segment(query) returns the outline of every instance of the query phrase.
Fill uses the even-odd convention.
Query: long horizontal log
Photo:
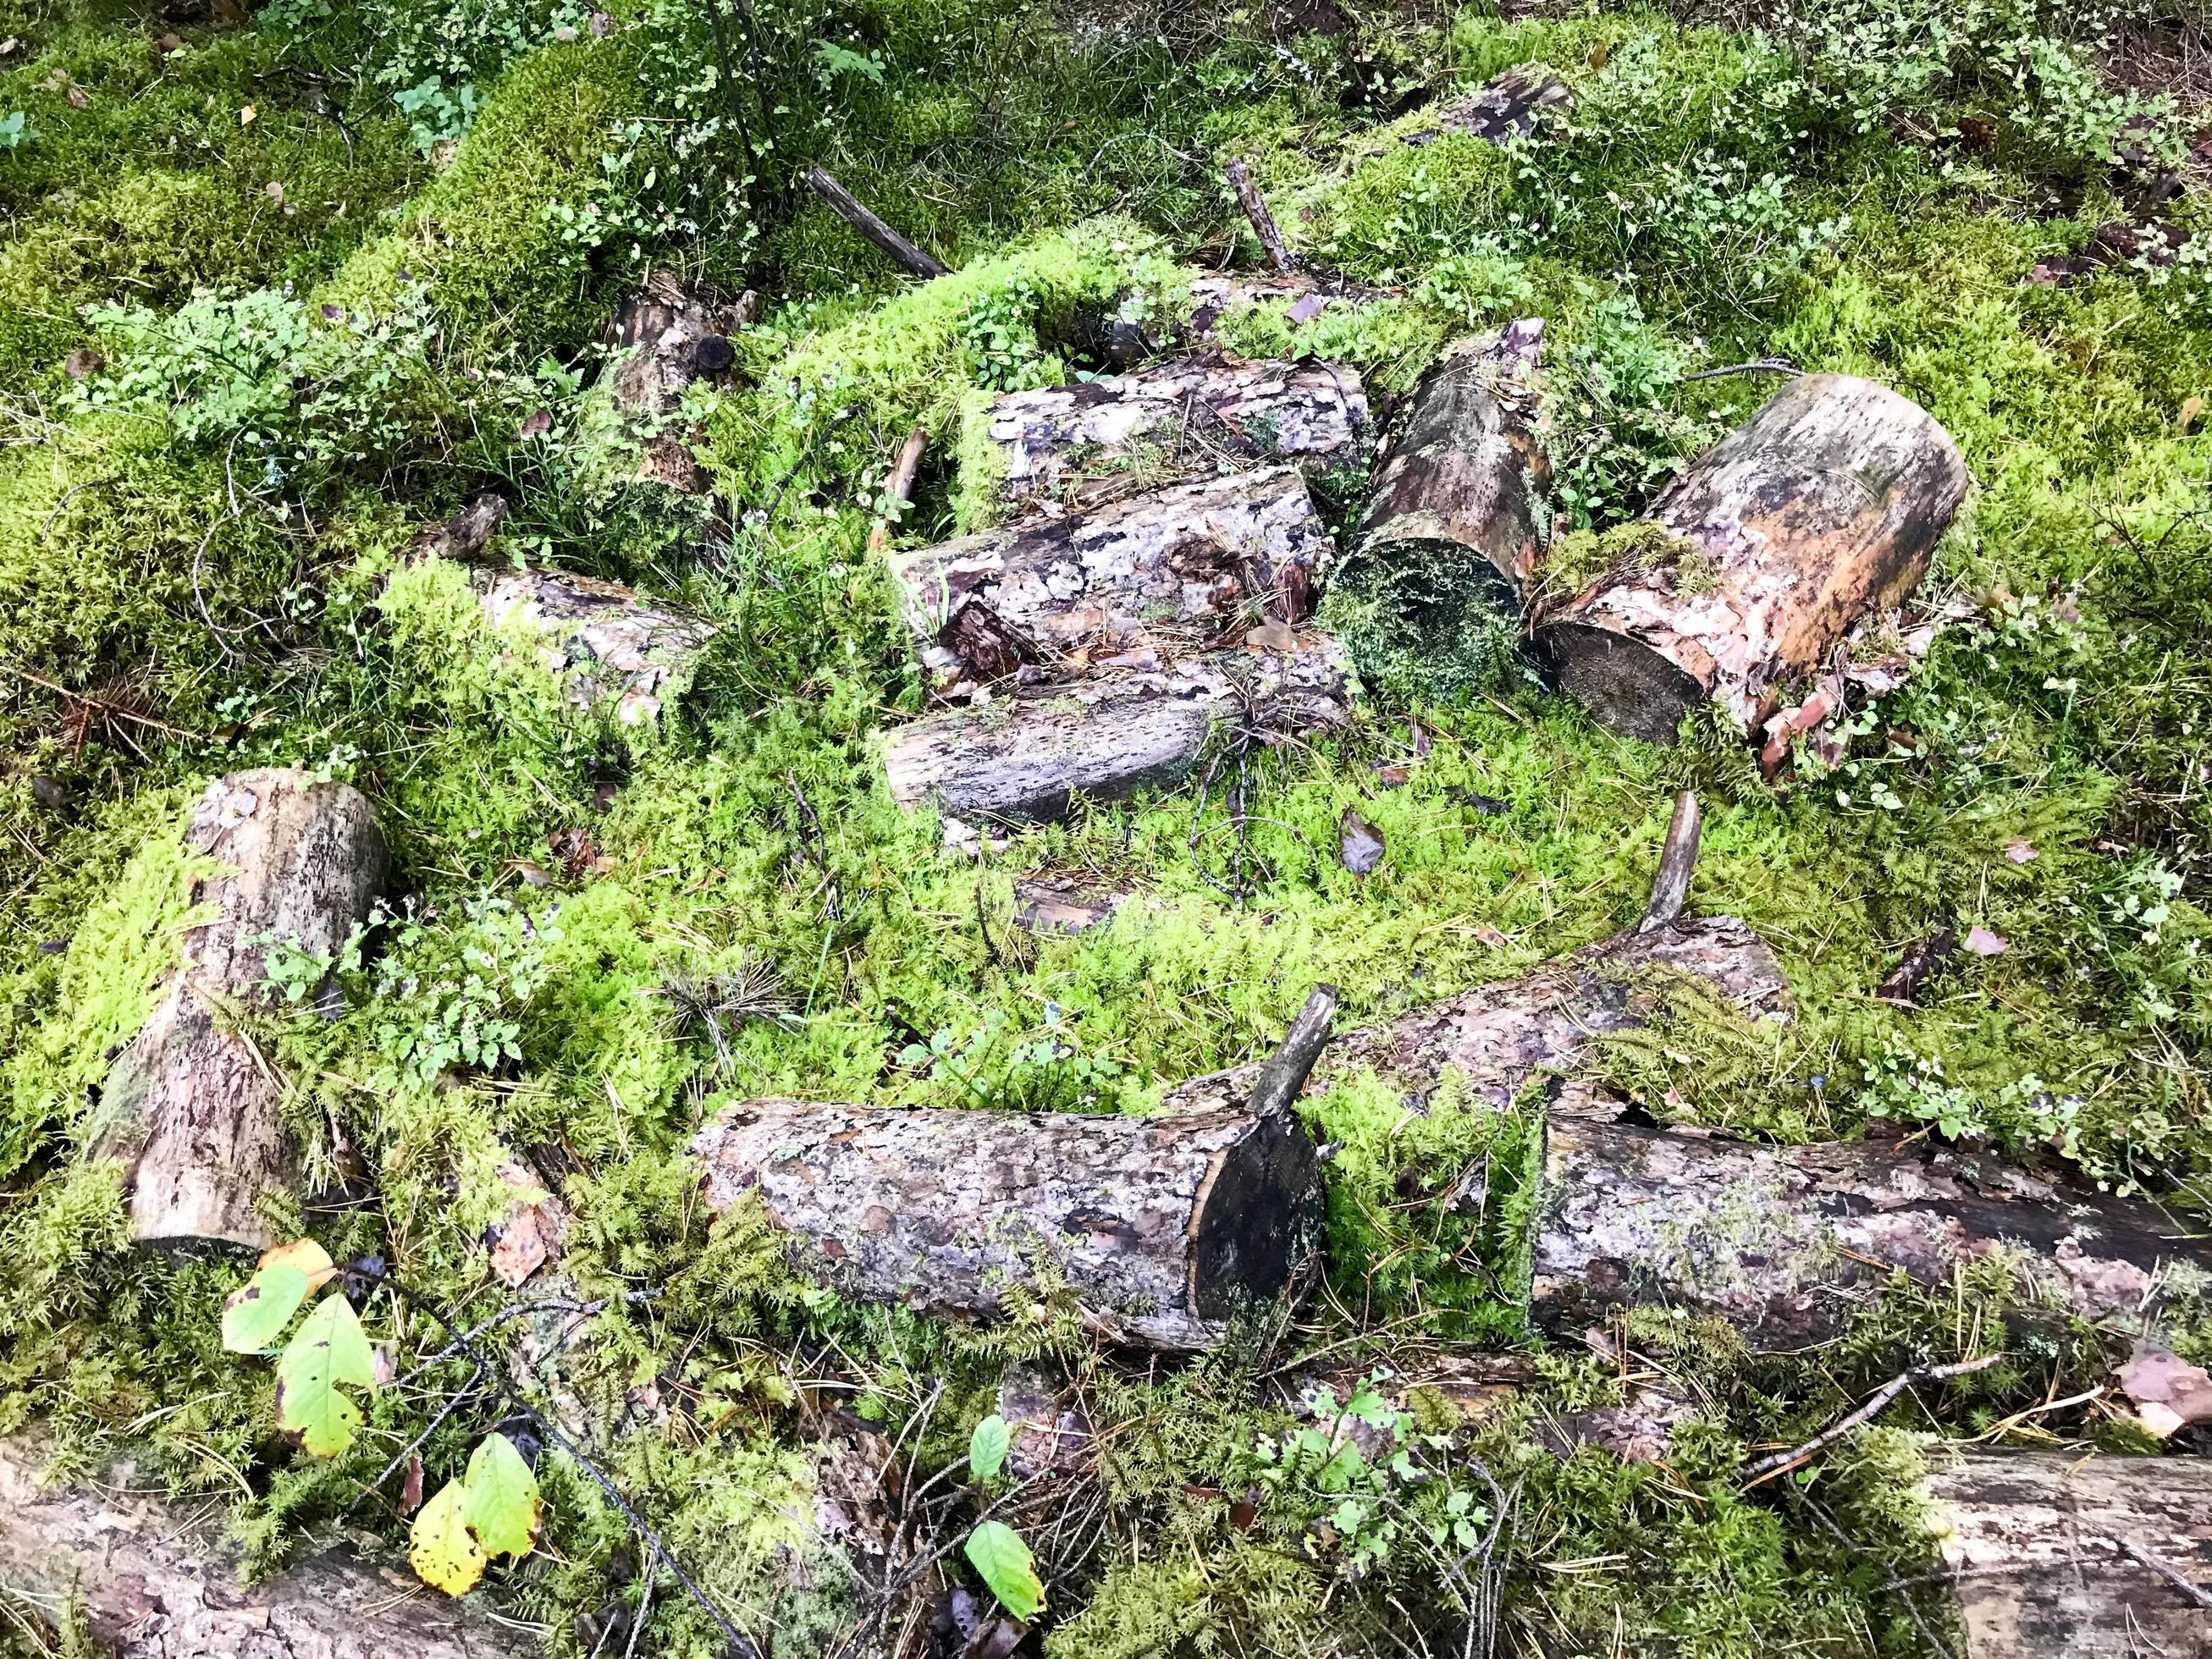
[[[1778,1148],[1553,1115],[1549,1123],[1540,1221],[1534,1245],[1533,1311],[1562,1326],[1599,1322],[1614,1307],[1655,1303],[1723,1319],[1761,1347],[1791,1348],[1834,1335],[1899,1272],[1931,1288],[1951,1285],[1956,1268],[2000,1254],[2014,1263],[2024,1287],[2078,1317],[2154,1335],[2178,1291],[2173,1268],[2212,1274],[2212,1247],[2140,1200],[2058,1193],[2028,1176],[1984,1164],[1979,1188],[1911,1147],[1861,1142]]]
[[[630,589],[586,576],[534,569],[521,572],[481,570],[475,574],[482,613],[494,627],[525,636],[572,705],[586,709],[611,701],[616,718],[625,725],[649,724],[658,720],[666,702],[684,690],[697,659],[717,630],[647,600]]]
[[[920,654],[942,688],[990,682],[1030,666],[1062,674],[1149,667],[1232,642],[1258,623],[1303,621],[1333,550],[1300,472],[1278,466],[1169,486],[1082,515],[993,530],[901,556],[892,562]]]
[[[2157,1654],[2170,1659],[2212,1659],[2212,1461],[2191,1457],[2134,1458],[1939,1446],[1929,1449],[1929,1518],[1965,1632],[1965,1659],[2120,1659]]]
[[[123,1162],[132,1239],[142,1245],[231,1244],[258,1252],[275,1243],[263,1201],[293,1187],[295,1153],[281,1115],[282,1085],[249,1038],[234,1028],[231,1012],[255,997],[267,978],[271,939],[310,956],[331,958],[366,917],[386,875],[386,849],[368,801],[348,785],[316,781],[295,770],[270,769],[234,774],[210,786],[185,828],[186,845],[220,867],[194,894],[214,915],[185,933],[179,971],[145,1026],[115,1061],[87,1137],[88,1157]]]
[[[221,1505],[176,1504],[151,1489],[127,1463],[111,1469],[96,1483],[49,1487],[42,1479],[46,1461],[37,1446],[21,1438],[0,1441],[0,1588],[58,1622],[72,1601],[81,1604],[94,1635],[120,1659],[204,1659],[219,1654],[241,1659],[520,1659],[544,1650],[534,1633],[494,1621],[416,1582],[396,1553],[388,1563],[343,1549],[317,1554],[257,1586],[240,1583],[237,1552],[224,1538]]]
[[[1004,466],[996,497],[1010,506],[1044,500],[1074,507],[1124,478],[1218,471],[1222,464],[1284,459],[1310,465],[1353,461],[1359,456],[1369,428],[1369,406],[1357,371],[1340,363],[1231,360],[1217,354],[1179,359],[1139,371],[1073,386],[1011,393],[995,399],[983,416],[985,438]]]
[[[1954,441],[1926,411],[1892,390],[1849,375],[1816,374],[1796,378],[1734,434],[1690,466],[1648,515],[1659,533],[1652,544],[1534,618],[1529,648],[1549,678],[1611,730],[1653,742],[1671,742],[1689,708],[1712,701],[1747,735],[1776,713],[1794,685],[1826,667],[1856,623],[1899,602],[1918,584],[1966,490],[1966,471]]]

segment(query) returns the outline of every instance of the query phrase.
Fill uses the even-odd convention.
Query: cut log
[[[623,413],[656,425],[645,439],[641,472],[647,478],[689,493],[701,492],[707,483],[682,434],[657,429],[657,423],[676,412],[686,388],[696,381],[725,380],[735,359],[729,337],[750,322],[758,298],[750,289],[732,301],[709,283],[687,283],[667,272],[654,272],[624,300],[608,331],[610,345],[624,352],[609,380],[613,401]]]
[[[1950,1285],[1957,1267],[2002,1253],[2027,1294],[2063,1311],[2126,1333],[2158,1335],[2179,1284],[2212,1273],[2212,1243],[2192,1237],[2146,1201],[2058,1192],[2029,1176],[1986,1162],[1927,1158],[1895,1144],[1835,1143],[1798,1147],[1758,1146],[1694,1133],[1654,1130],[1553,1115],[1549,1123],[1540,1215],[1534,1246],[1533,1311],[1547,1322],[1574,1327],[1600,1322],[1614,1308],[1650,1302],[1723,1319],[1762,1348],[1794,1348],[1837,1334],[1854,1311],[1879,1297],[1894,1271],[1930,1288]]]
[[[1517,611],[1523,579],[1544,545],[1541,503],[1549,471],[1536,431],[1536,374],[1540,366],[1544,325],[1539,319],[1514,323],[1492,338],[1462,342],[1432,365],[1417,386],[1377,471],[1355,540],[1361,558],[1387,568],[1397,566],[1451,572],[1501,613]]]
[[[186,1246],[211,1241],[259,1252],[278,1242],[261,1209],[263,1200],[292,1188],[295,1154],[279,1111],[283,1088],[249,1038],[232,1028],[228,1011],[254,997],[266,979],[271,939],[310,956],[331,959],[365,920],[384,879],[386,852],[368,799],[345,784],[314,781],[300,771],[273,769],[237,773],[210,785],[187,823],[186,845],[222,866],[194,893],[215,915],[185,934],[180,970],[145,1026],[115,1062],[87,1137],[88,1157],[120,1159],[125,1168],[131,1237],[143,1246]]]
[[[526,637],[572,705],[586,709],[611,700],[617,720],[626,725],[648,724],[659,719],[665,704],[684,690],[697,659],[717,630],[653,604],[627,587],[580,575],[537,569],[521,572],[482,570],[474,574],[483,616],[495,628]]]
[[[1279,466],[1172,485],[1076,517],[990,531],[896,557],[893,564],[919,653],[941,688],[953,690],[1006,677],[1026,666],[1077,675],[1093,669],[1146,671],[1235,641],[1255,623],[1303,621],[1333,549],[1299,471]]]
[[[890,732],[885,738],[885,766],[892,797],[905,806],[933,805],[957,818],[1048,822],[1066,817],[1077,799],[1111,802],[1146,788],[1172,787],[1195,772],[1216,732],[1231,723],[1263,743],[1280,742],[1302,732],[1340,726],[1348,720],[1348,664],[1338,643],[1325,634],[1279,626],[1252,631],[1243,648],[1208,653],[1151,672],[1137,671],[1026,686],[1013,698],[939,712]]]
[[[1930,1449],[1930,1522],[1965,1629],[1965,1659],[2131,1659],[2137,1655],[2162,1655],[2170,1659],[2212,1659],[2212,1461],[2188,1457],[2131,1458],[1941,1446]]]
[[[1681,717],[1699,702],[1716,702],[1747,737],[1773,715],[1796,683],[1826,668],[1856,623],[1902,599],[1924,576],[1932,550],[1963,497],[1967,475],[1954,441],[1934,419],[1911,401],[1870,381],[1833,374],[1796,379],[1669,487],[1649,515],[1674,552],[1625,561],[1581,591],[1532,618],[1531,652],[1550,680],[1613,732],[1656,742],[1673,742]]]
[[[1232,1314],[1281,1293],[1319,1216],[1318,1158],[1307,1132],[1286,1114],[1253,1114],[1243,1103],[1149,1117],[933,1109],[877,1109],[768,1099],[721,1111],[691,1142],[705,1168],[708,1205],[724,1210],[756,1190],[771,1221],[792,1234],[800,1263],[847,1295],[942,1313],[1000,1317],[1010,1289],[1040,1292],[1060,1282],[1079,1299],[1086,1322],[1111,1341],[1171,1352],[1218,1345]]]
[[[1004,477],[995,496],[1010,506],[1042,499],[1079,508],[1093,505],[1100,494],[1129,480],[1273,460],[1322,465],[1356,461],[1370,425],[1367,400],[1358,373],[1340,363],[1236,361],[1212,353],[1072,386],[1016,392],[996,398],[984,416],[987,442],[1003,458]]]
[[[47,1488],[41,1479],[46,1459],[33,1443],[0,1439],[0,1587],[58,1622],[72,1601],[81,1604],[94,1635],[120,1659],[200,1659],[217,1654],[250,1659],[478,1659],[541,1654],[541,1643],[527,1628],[495,1621],[416,1582],[397,1552],[386,1562],[342,1548],[314,1555],[269,1582],[247,1588],[240,1582],[237,1550],[227,1540],[222,1504],[170,1503],[125,1463],[111,1469],[95,1485]]]

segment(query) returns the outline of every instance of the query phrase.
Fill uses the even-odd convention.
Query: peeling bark
[[[88,1157],[122,1160],[133,1241],[155,1247],[218,1242],[258,1252],[277,1242],[261,1212],[261,1200],[293,1187],[295,1152],[280,1115],[282,1085],[247,1037],[232,1028],[228,1010],[253,998],[266,978],[270,938],[315,957],[333,957],[367,915],[386,874],[386,850],[368,801],[346,784],[316,782],[295,770],[272,769],[237,773],[211,784],[186,825],[185,843],[222,867],[193,895],[216,915],[185,933],[180,969],[147,1024],[117,1060],[87,1135]]]
[[[611,699],[617,720],[626,725],[650,724],[659,718],[665,702],[683,691],[696,659],[717,630],[650,603],[632,590],[589,577],[538,569],[522,572],[481,571],[475,574],[481,610],[493,627],[526,635],[572,705],[586,709]]]
[[[705,1169],[708,1205],[723,1210],[757,1188],[771,1221],[793,1236],[794,1253],[807,1268],[848,1295],[941,1313],[997,1318],[1012,1286],[1040,1292],[1058,1280],[1078,1297],[1088,1323],[1112,1341],[1169,1351],[1203,1349],[1221,1341],[1232,1313],[1279,1294],[1319,1214],[1318,1158],[1307,1132],[1285,1114],[1253,1114],[1242,1104],[1147,1117],[863,1107],[769,1100],[744,1103],[720,1112],[691,1142]]]
[[[1012,393],[994,400],[986,416],[988,441],[1004,457],[1005,478],[998,494],[1010,505],[1046,500],[1079,508],[1123,478],[1163,469],[1171,474],[1267,459],[1322,465],[1357,459],[1370,425],[1367,400],[1357,372],[1336,363],[1231,361],[1217,354],[1190,357],[1073,386]]]
[[[1923,578],[1932,550],[1963,497],[1967,475],[1954,441],[1924,410],[1887,388],[1850,376],[1817,374],[1796,379],[1733,434],[1692,465],[1654,506],[1650,520],[1681,540],[1681,557],[1628,562],[1534,620],[1530,648],[1549,678],[1611,730],[1654,742],[1673,742],[1680,719],[1695,704],[1716,701],[1746,736],[1765,723],[1799,682],[1826,669],[1859,621],[1900,601]]]
[[[1549,468],[1537,436],[1535,375],[1540,365],[1543,324],[1533,319],[1515,323],[1491,339],[1463,341],[1443,356],[1422,378],[1379,465],[1355,541],[1361,557],[1383,563],[1425,560],[1441,550],[1450,565],[1465,561],[1468,582],[1478,586],[1501,613],[1517,609],[1522,580],[1541,550],[1540,503]]]
[[[1434,113],[1435,126],[1407,134],[1403,143],[1416,146],[1431,143],[1444,133],[1465,133],[1492,143],[1528,136],[1555,112],[1571,109],[1574,100],[1569,87],[1534,63],[1517,66],[1496,76],[1472,94],[1438,107]]]
[[[1303,621],[1333,548],[1296,469],[1274,467],[1170,486],[1082,515],[987,532],[899,556],[892,562],[919,653],[940,687],[952,691],[1031,666],[1066,674],[1144,669],[1229,643],[1265,620]]]
[[[1772,1147],[1554,1115],[1550,1120],[1531,1302],[1539,1317],[1560,1325],[1593,1323],[1618,1306],[1654,1302],[1725,1320],[1758,1346],[1789,1348],[1832,1337],[1900,1270],[1924,1286],[1949,1285],[1956,1267],[2002,1252],[2026,1292],[2084,1319],[2145,1335],[2158,1332],[2172,1295],[2169,1267],[2212,1273],[2212,1243],[2189,1239],[2155,1207],[2141,1200],[2063,1194],[2020,1172],[1959,1158],[1925,1160],[1915,1148],[1861,1143]]]
[[[389,1562],[337,1549],[313,1556],[267,1583],[246,1588],[240,1583],[236,1551],[225,1540],[220,1505],[172,1504],[149,1488],[129,1464],[118,1465],[94,1485],[46,1489],[41,1482],[44,1458],[35,1447],[18,1438],[0,1443],[0,1587],[57,1617],[73,1597],[81,1601],[95,1636],[121,1659],[200,1659],[218,1654],[243,1659],[477,1659],[539,1655],[536,1636],[490,1620],[416,1582],[396,1553]]]
[[[1939,1446],[1931,1449],[1927,1492],[1933,1504],[1930,1522],[1965,1629],[1965,1659],[2131,1659],[2139,1655],[2163,1655],[2171,1659],[2212,1659],[2212,1608],[2175,1583],[2160,1565],[2200,1587],[2212,1583],[2212,1462],[2197,1458],[2134,1458]]]

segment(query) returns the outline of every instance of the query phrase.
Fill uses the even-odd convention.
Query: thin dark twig
[[[451,1398],[421,1433],[391,1460],[381,1473],[368,1484],[363,1496],[378,1489],[410,1458],[416,1454],[472,1395],[484,1371],[484,1364],[480,1360],[474,1364],[470,1379]]]
[[[1783,359],[1762,359],[1687,374],[1680,378],[1685,382],[1698,381],[1748,373],[1776,373],[1796,378],[1802,376],[1806,372]]]
[[[605,1297],[582,1303],[570,1298],[551,1298],[507,1305],[478,1324],[454,1335],[445,1347],[421,1362],[398,1381],[401,1387],[431,1367],[471,1349],[473,1340],[504,1323],[539,1312],[558,1311],[594,1316],[618,1299],[626,1305],[635,1305],[656,1299],[664,1292],[656,1286],[623,1294],[619,1298]],[[440,1322],[451,1331],[454,1328],[440,1315]]]
[[[1902,1392],[1917,1383],[1949,1379],[1988,1370],[2004,1358],[2001,1352],[1951,1364],[1911,1368],[1881,1388],[1856,1409],[1796,1449],[1771,1455],[1753,1463],[1745,1470],[1743,1484],[1745,1490],[1801,1465],[1876,1416]]]
[[[100,710],[103,714],[141,725],[191,742],[200,743],[210,741],[203,735],[180,728],[86,692],[74,690],[50,678],[14,664],[0,664],[0,668],[4,668],[21,679],[64,697]]]
[[[73,484],[61,493],[43,522],[40,535],[42,543],[51,532],[54,523],[70,500],[81,492],[106,487],[123,481],[123,475],[112,475],[108,477]]]

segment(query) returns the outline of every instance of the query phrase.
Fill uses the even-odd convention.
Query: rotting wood
[[[173,1503],[128,1462],[112,1467],[90,1484],[47,1486],[45,1454],[35,1442],[0,1438],[0,1587],[56,1621],[73,1601],[81,1605],[94,1636],[119,1659],[487,1659],[539,1655],[544,1649],[534,1630],[495,1620],[419,1583],[396,1553],[388,1561],[341,1547],[311,1555],[263,1583],[244,1586],[220,1504]]]
[[[808,185],[830,209],[908,273],[926,280],[947,275],[949,268],[907,239],[857,199],[823,167],[813,164],[805,174]]]
[[[258,1252],[278,1242],[262,1211],[264,1200],[293,1189],[296,1154],[281,1115],[282,1084],[249,1037],[232,1024],[239,1006],[264,1000],[272,939],[308,957],[331,960],[368,915],[386,875],[386,851],[368,800],[346,784],[317,781],[296,769],[267,769],[234,774],[211,784],[193,811],[184,835],[188,848],[220,867],[193,894],[214,913],[185,934],[180,968],[147,1024],[114,1062],[87,1134],[87,1156],[123,1163],[131,1238],[141,1245],[173,1247],[216,1242]]]
[[[464,558],[478,554],[503,521],[509,508],[506,500],[496,493],[485,491],[450,518],[418,533],[404,556],[409,562],[437,556]]]
[[[1571,89],[1538,64],[1521,64],[1494,77],[1474,93],[1437,107],[1431,118],[1434,124],[1405,134],[1402,143],[1416,146],[1430,143],[1448,133],[1467,134],[1492,143],[1532,135],[1547,121],[1573,106]]]
[[[586,709],[611,701],[617,720],[628,726],[658,720],[666,703],[686,689],[691,670],[715,632],[712,627],[650,602],[629,588],[585,576],[541,569],[523,571],[478,569],[472,572],[483,614],[494,628],[524,638],[572,705]]]
[[[1129,896],[1083,882],[1071,876],[1037,876],[1018,879],[1013,885],[1018,925],[1035,933],[1079,934],[1109,921]]]
[[[1049,520],[990,531],[900,556],[892,562],[918,652],[939,689],[951,696],[1029,667],[1062,676],[1099,671],[1159,672],[1181,658],[1233,643],[1247,630],[1272,621],[1295,624],[1306,617],[1333,547],[1296,468],[1277,466],[1179,483],[1116,502],[1079,518]]]
[[[1540,368],[1544,327],[1540,319],[1513,323],[1493,337],[1461,342],[1429,368],[1412,395],[1381,459],[1353,544],[1359,558],[1389,566],[1412,562],[1465,567],[1464,580],[1503,615],[1518,611],[1523,581],[1544,546],[1542,497],[1550,475],[1538,432],[1536,376]]]
[[[682,433],[660,428],[679,406],[685,389],[696,381],[719,381],[727,377],[735,359],[730,337],[750,323],[759,300],[751,289],[732,300],[709,283],[684,281],[666,271],[653,272],[625,298],[608,329],[608,344],[623,352],[609,380],[616,407],[648,424],[641,464],[641,476],[688,494],[705,489],[705,477]]]
[[[1123,799],[1144,788],[1172,787],[1194,773],[1217,732],[1232,725],[1265,744],[1288,742],[1303,732],[1340,726],[1349,719],[1348,661],[1339,642],[1320,631],[1280,625],[1249,630],[1242,647],[1209,652],[1159,667],[1026,685],[988,704],[946,709],[890,731],[884,738],[885,768],[891,794],[903,807],[933,806],[957,818],[1032,822],[1063,818],[1079,799],[1101,803]]]
[[[1648,516],[1680,550],[1674,556],[1632,558],[1534,617],[1529,648],[1549,678],[1612,731],[1655,742],[1673,742],[1683,714],[1710,700],[1747,737],[1776,716],[1795,686],[1826,668],[1857,623],[1899,601],[1916,586],[1966,490],[1966,467],[1950,435],[1917,404],[1874,382],[1839,374],[1810,374],[1793,380],[1668,489]]]
[[[706,1170],[708,1205],[724,1210],[756,1189],[771,1221],[793,1235],[799,1261],[846,1294],[946,1314],[1000,1317],[1010,1290],[1041,1291],[1057,1280],[1076,1297],[1088,1325],[1112,1342],[1175,1352],[1217,1345],[1235,1312],[1282,1292],[1319,1213],[1318,1160],[1309,1133],[1289,1115],[1221,1108],[1145,1117],[944,1109],[883,1109],[765,1099],[726,1108],[691,1142]]]
[[[2150,1653],[2172,1659],[2212,1659],[2212,1620],[2204,1588],[2212,1584],[2212,1460],[2192,1457],[2131,1457],[1938,1445],[1929,1449],[1929,1524],[1965,1631],[1964,1659],[2127,1659]]]
[[[1686,789],[1678,794],[1671,813],[1646,912],[1637,927],[1639,933],[1673,925],[1682,913],[1698,854],[1701,832],[1701,808],[1694,793]]]
[[[1723,1320],[1759,1347],[1791,1348],[1834,1335],[1899,1272],[1924,1286],[1949,1286],[1958,1268],[1995,1255],[2011,1261],[2024,1293],[2070,1314],[2124,1332],[2157,1334],[2181,1279],[2212,1272],[2212,1249],[2143,1201],[2064,1192],[1989,1160],[1924,1157],[1918,1149],[1893,1144],[1832,1143],[1786,1148],[1732,1141],[1702,1132],[1656,1130],[1552,1115],[1534,1257],[1533,1310],[1541,1320],[1566,1327],[1594,1323],[1620,1306],[1653,1303]]]
[[[987,441],[1002,459],[1005,474],[997,495],[1010,506],[1050,501],[1080,509],[1126,479],[1248,467],[1259,461],[1284,460],[1310,466],[1354,462],[1360,457],[1369,428],[1369,408],[1360,378],[1350,367],[1331,362],[1233,360],[1211,352],[1075,386],[1009,393],[994,400],[982,416]]]
[[[886,481],[884,496],[884,511],[871,530],[867,550],[872,555],[879,556],[889,550],[896,525],[909,503],[921,459],[927,445],[927,432],[919,426],[910,431],[902,445]]]
[[[1295,264],[1269,209],[1251,177],[1248,164],[1239,157],[1226,163],[1225,176],[1273,271],[1288,274]]]

